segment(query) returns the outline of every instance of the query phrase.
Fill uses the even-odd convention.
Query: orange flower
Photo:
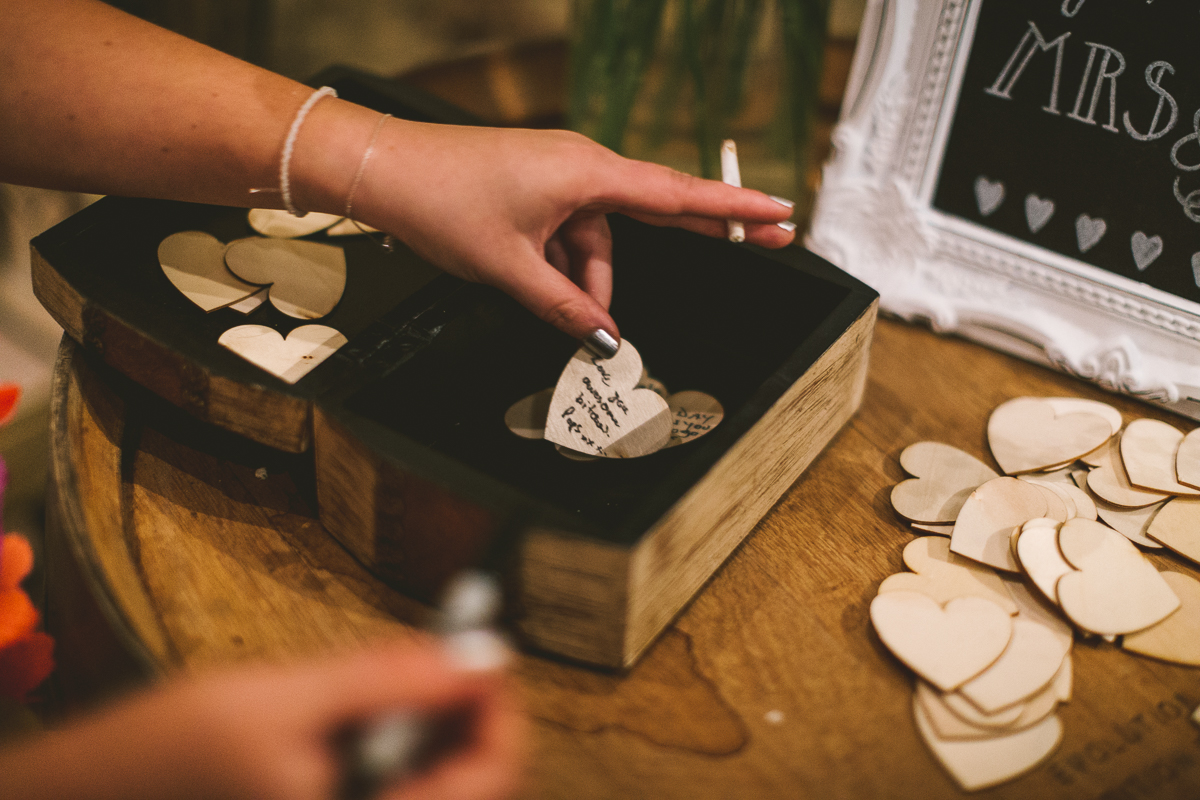
[[[37,629],[41,617],[20,584],[33,568],[33,553],[28,541],[17,535],[4,533],[0,516],[0,697],[21,701],[48,676],[53,667],[53,639]],[[0,425],[8,420],[14,412],[20,389],[10,384],[0,384]],[[7,472],[4,462],[0,458],[0,509],[7,481]]]

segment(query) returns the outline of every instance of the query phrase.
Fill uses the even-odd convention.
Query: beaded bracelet
[[[312,93],[298,111],[296,115],[286,138],[281,158],[280,173],[280,191],[285,209],[291,214],[297,217],[304,217],[308,212],[297,209],[292,201],[290,193],[290,163],[295,144],[301,125],[312,108],[319,100],[326,96],[337,97],[337,93],[332,87],[324,86]]]

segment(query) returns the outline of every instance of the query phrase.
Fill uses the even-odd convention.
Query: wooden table
[[[924,439],[940,439],[986,459],[985,424],[991,408],[1020,395],[1076,395],[1112,402],[1126,415],[1181,419],[966,342],[885,319],[878,324],[866,401],[858,415],[777,505],[637,666],[626,674],[609,674],[525,653],[514,669],[534,726],[528,798],[944,798],[960,794],[922,745],[912,721],[912,678],[883,647],[869,625],[868,606],[882,578],[902,569],[901,551],[912,535],[888,505],[889,488],[903,477],[896,458],[905,445]],[[195,670],[214,663],[319,651],[405,630],[424,610],[373,578],[330,538],[315,519],[309,463],[204,427],[90,362],[66,342],[58,366],[53,415],[54,502],[49,546],[50,624],[59,640],[63,685],[82,694],[130,679]],[[1200,796],[1200,751],[1189,715],[1200,702],[1200,670],[1153,662],[1104,643],[1075,643],[1075,699],[1060,710],[1066,736],[1052,760],[1023,778],[983,794],[1000,798],[1192,798]],[[1156,565],[1196,574],[1182,558],[1151,555]]]

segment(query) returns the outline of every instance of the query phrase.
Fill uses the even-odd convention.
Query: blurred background
[[[496,125],[564,126],[568,102],[568,68],[573,7],[587,0],[325,0],[114,0],[113,5],[241,58],[303,81],[329,65],[341,64],[412,83],[456,102]],[[31,294],[28,240],[96,198],[0,184],[0,383],[15,382],[25,391],[16,419],[0,431],[0,453],[10,466],[11,482],[5,507],[5,526],[37,540],[41,525],[48,455],[50,385],[54,358],[61,331]],[[814,190],[846,78],[865,0],[819,0],[828,18],[811,158],[798,172],[804,185]]]

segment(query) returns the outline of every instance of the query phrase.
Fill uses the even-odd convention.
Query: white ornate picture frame
[[[935,331],[954,333],[1200,419],[1200,302],[1186,295],[1194,291],[1187,255],[1200,287],[1200,213],[1200,191],[1167,199],[1184,220],[1169,219],[1183,233],[1167,238],[1169,255],[1149,274],[1145,267],[1163,252],[1163,239],[1138,229],[1132,236],[1111,222],[1108,235],[1133,266],[1114,271],[1096,266],[1084,255],[1105,228],[1078,208],[1061,207],[1031,192],[1025,198],[1022,235],[998,230],[985,219],[1004,194],[1001,178],[981,172],[975,181],[972,214],[948,214],[934,204],[984,3],[994,17],[1008,0],[869,0],[840,119],[833,136],[834,155],[825,167],[807,246],[880,291],[883,310],[904,319],[926,321]],[[1063,38],[1083,16],[1113,0],[1039,0],[1040,28],[1025,15],[1016,23],[1032,30],[1003,44],[1011,58],[993,64],[991,86],[971,85],[971,92],[991,91],[1003,113],[1013,98],[1039,104],[1029,112],[1101,142],[1157,139],[1155,153],[1168,152],[1183,179],[1200,186],[1200,149],[1200,113],[1196,108],[1200,82],[1195,71],[1176,75],[1158,62],[1126,56],[1086,31]],[[1053,74],[1052,86],[1006,93],[1029,60]],[[1078,242],[1078,251],[1038,246],[1035,234],[1051,213],[1059,214],[1060,241]],[[1187,291],[1176,294],[1137,279],[1170,268],[1177,287],[1186,279]],[[1153,93],[1156,80],[1168,87],[1167,77],[1188,88],[1168,101]],[[1121,99],[1138,98],[1121,131],[1121,104],[1114,100],[1121,67]],[[1010,192],[1010,219],[1020,212],[1024,188]],[[1144,4],[1125,3],[1131,14]],[[996,141],[995,147],[1023,145]]]

